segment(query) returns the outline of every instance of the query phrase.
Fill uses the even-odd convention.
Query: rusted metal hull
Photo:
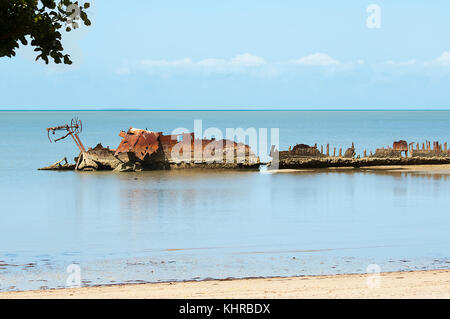
[[[251,150],[249,146],[229,140],[197,139],[193,133],[174,135],[165,135],[161,132],[154,132],[140,129],[130,128],[127,132],[121,131],[119,135],[123,138],[115,153],[116,157],[127,160],[136,160],[140,162],[144,168],[152,169],[163,168],[211,167],[235,168],[242,167],[259,167],[259,160]]]
[[[174,135],[165,135],[161,132],[155,132],[134,128],[130,128],[127,132],[121,131],[119,135],[122,139],[116,150],[106,148],[99,144],[94,148],[90,148],[86,151],[80,148],[80,154],[76,159],[75,170],[86,171],[106,170],[127,171],[186,168],[219,168],[240,169],[244,168],[255,169],[259,168],[260,163],[258,158],[254,155],[249,146],[228,140],[196,139],[193,133]],[[70,131],[70,127],[63,126],[59,128],[50,128],[50,130],[63,129]],[[57,164],[50,167],[61,168]]]
[[[123,138],[116,150],[115,157],[123,153],[133,153],[137,159],[143,160],[147,157],[157,152],[160,147],[160,133],[137,129],[131,128],[126,133],[121,131],[119,135]]]

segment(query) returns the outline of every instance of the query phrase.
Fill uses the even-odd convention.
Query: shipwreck
[[[76,118],[66,125],[47,128],[48,136],[52,143],[52,136],[58,131],[65,131],[65,135],[53,140],[55,142],[62,140],[70,136],[74,141],[80,152],[74,160],[75,164],[69,164],[66,158],[50,166],[42,168],[40,170],[65,170],[86,171],[109,170],[121,172],[197,168],[238,169],[259,169],[260,161],[248,145],[225,139],[220,140],[197,138],[194,133],[186,133],[174,135],[166,135],[161,132],[156,132],[134,128],[118,133],[122,140],[116,149],[110,149],[99,144],[93,148],[86,150],[79,136],[82,131],[82,122]]]
[[[393,142],[392,147],[386,147],[376,149],[375,153],[364,151],[362,155],[357,155],[354,143],[345,150],[328,145],[319,147],[316,145],[298,144],[285,151],[279,151],[272,146],[271,155],[274,162],[262,163],[248,145],[225,139],[220,140],[199,138],[193,133],[174,134],[166,135],[162,132],[156,132],[142,129],[132,128],[120,132],[121,141],[116,149],[111,149],[100,144],[86,150],[79,136],[83,130],[82,122],[75,117],[70,124],[47,128],[48,136],[51,142],[56,142],[71,136],[79,150],[79,155],[74,159],[75,163],[71,163],[65,158],[40,170],[64,170],[87,171],[109,170],[120,172],[129,172],[149,170],[160,170],[202,168],[231,169],[251,169],[258,170],[262,164],[268,164],[268,169],[292,169],[346,167],[352,167],[356,168],[374,166],[450,164],[450,150],[447,143],[425,141],[423,144],[401,140]],[[66,133],[57,139],[51,139],[59,131]],[[276,157],[272,156],[272,152],[276,152]]]
[[[289,151],[280,151],[277,164],[277,168],[282,169],[302,169],[340,167],[351,167],[355,168],[375,166],[416,165],[427,165],[450,164],[450,150],[447,143],[425,141],[423,144],[401,140],[393,142],[392,147],[385,147],[376,149],[375,153],[364,151],[362,156],[356,154],[354,142],[344,153],[342,148],[337,149],[336,147],[331,148],[329,144],[320,147],[320,151],[317,145],[311,146],[304,144],[298,144],[293,147],[289,147]]]

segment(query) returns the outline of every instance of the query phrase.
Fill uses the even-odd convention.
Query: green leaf
[[[72,64],[69,54],[64,54],[64,49],[61,42],[63,40],[62,31],[70,32],[79,27],[79,22],[67,23],[71,13],[66,12],[67,7],[73,4],[81,6],[80,17],[86,26],[90,26],[91,22],[84,10],[90,8],[90,2],[67,0],[0,0],[1,5],[0,14],[0,29],[8,31],[5,38],[0,30],[0,58],[7,56],[12,57],[16,55],[16,51],[20,45],[30,45],[37,55],[36,60],[42,59],[45,63],[53,62],[58,63]]]
[[[71,62],[69,55],[65,55],[64,58],[64,64],[72,65],[70,64],[72,64],[72,60]]]

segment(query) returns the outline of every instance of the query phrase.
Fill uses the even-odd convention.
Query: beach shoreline
[[[158,283],[132,284],[122,284],[103,286],[25,291],[0,292],[0,299],[142,299],[260,299],[304,299],[327,298],[373,299],[384,298],[450,298],[450,270],[446,269],[433,270],[360,274],[327,275],[319,276],[279,277],[214,280]]]
[[[92,299],[96,298],[113,299],[207,299],[211,298],[240,299],[266,298],[273,299],[348,298],[352,299],[405,298],[450,298],[450,270],[437,269],[431,270],[388,272],[381,273],[379,278],[380,286],[371,288],[368,285],[368,280],[378,280],[373,274],[350,274],[286,277],[272,277],[210,280],[177,282],[122,284],[92,286],[73,289],[69,288],[0,292],[0,299],[71,299]],[[330,172],[363,172],[403,174],[450,174],[450,164],[434,164],[432,165],[406,165],[361,167],[357,168],[349,167],[340,167],[313,169],[284,169],[273,171],[273,173]]]

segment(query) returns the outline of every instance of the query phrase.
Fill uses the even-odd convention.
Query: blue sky
[[[46,65],[41,62],[34,62],[34,53],[27,47],[21,48],[14,59],[0,58],[0,109],[207,109],[416,109],[433,109],[450,108],[450,4],[449,0],[419,1],[368,1],[356,0],[338,1],[274,1],[263,0],[229,1],[194,0],[190,1],[108,0],[91,0],[90,14],[93,25],[67,34],[64,43],[75,63],[71,66]],[[366,10],[371,3],[380,7],[380,28],[368,28],[366,22],[370,14]]]

